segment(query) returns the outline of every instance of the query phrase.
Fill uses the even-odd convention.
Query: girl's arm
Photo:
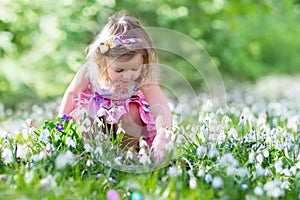
[[[73,110],[73,99],[79,96],[77,95],[88,87],[89,81],[86,75],[87,72],[86,65],[83,65],[78,71],[70,84],[66,90],[62,99],[61,106],[60,104],[59,116],[63,116],[64,114],[69,115]]]
[[[145,96],[151,108],[154,117],[156,122],[157,134],[152,144],[152,148],[154,153],[154,157],[158,165],[164,162],[168,151],[167,145],[170,141],[170,136],[168,137],[166,133],[164,128],[168,128],[172,127],[172,116],[168,103],[166,96],[163,93],[160,88],[157,84],[153,84],[142,87],[141,90]]]
[[[140,88],[147,100],[151,108],[153,115],[156,120],[159,118],[163,119],[162,120],[162,126],[167,127],[167,128],[172,126],[172,115],[169,107],[168,102],[166,97],[160,88],[159,85],[155,84],[149,84],[151,85],[147,85]]]

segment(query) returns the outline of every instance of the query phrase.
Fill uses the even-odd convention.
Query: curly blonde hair
[[[108,22],[99,34],[97,35],[95,40],[88,46],[87,53],[88,71],[88,75],[92,82],[98,86],[102,86],[107,84],[109,80],[107,70],[107,66],[104,58],[107,57],[119,59],[120,58],[127,60],[132,59],[130,58],[139,53],[143,53],[144,62],[144,66],[141,73],[140,82],[142,84],[146,84],[157,80],[157,71],[155,67],[157,60],[157,53],[153,47],[153,43],[150,37],[146,31],[141,24],[140,21],[133,17],[122,14],[115,14],[110,18]],[[143,41],[140,43],[136,43],[123,45],[110,49],[104,53],[100,51],[100,44],[113,37],[121,37],[125,39],[130,38],[138,38]]]

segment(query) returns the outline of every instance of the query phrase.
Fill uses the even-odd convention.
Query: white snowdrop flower
[[[86,161],[86,166],[89,167],[94,165],[94,161],[89,159]]]
[[[27,149],[24,145],[17,145],[17,155],[15,155],[19,158],[26,159],[27,157],[28,150]]]
[[[208,157],[211,158],[218,157],[219,153],[219,152],[215,146],[212,146],[208,153]]]
[[[45,146],[46,151],[50,151],[54,150],[54,145],[49,143]]]
[[[171,166],[170,168],[169,166],[168,172],[167,172],[169,176],[174,177],[176,177],[182,174],[182,172],[181,168],[177,168],[176,166]]]
[[[189,187],[192,189],[196,189],[197,187],[197,179],[193,176],[191,176],[189,180]]]
[[[267,158],[269,157],[269,152],[266,148],[263,152],[264,157]]]
[[[260,113],[258,118],[257,121],[256,125],[257,123],[257,127],[264,128],[266,123],[266,114],[264,113]]]
[[[238,139],[238,133],[236,129],[234,128],[230,128],[230,129],[227,134],[228,134],[229,137],[231,137],[236,140]]]
[[[272,180],[274,181],[270,181],[266,182],[263,188],[266,192],[267,196],[271,197],[278,198],[281,196],[284,196],[285,194],[284,189],[283,191],[280,187],[281,183],[279,180]]]
[[[204,112],[208,112],[212,111],[213,107],[213,104],[211,100],[206,100],[203,104],[201,108],[202,111]]]
[[[262,167],[259,163],[257,164],[256,165],[256,169],[255,173],[260,176],[263,176],[265,173],[264,167],[263,169]]]
[[[115,121],[116,123],[116,120],[113,115],[112,113],[114,112],[108,112],[107,121],[110,121],[114,123]]]
[[[261,164],[262,163],[264,158],[263,157],[261,154],[258,154],[256,157],[256,161]]]
[[[106,166],[111,167],[111,163],[108,159],[105,163]]]
[[[221,120],[223,124],[225,124],[226,125],[231,123],[232,121],[232,119],[227,115],[223,115],[222,120]]]
[[[72,164],[75,160],[75,155],[69,150],[65,153],[65,157],[69,162],[69,164]]]
[[[86,127],[90,127],[91,126],[91,122],[89,118],[87,117],[83,120],[82,125],[82,126]]]
[[[142,154],[144,155],[140,156],[139,161],[141,163],[144,165],[149,164],[151,164],[151,160],[150,160],[149,156],[146,155],[146,154]]]
[[[117,165],[121,166],[122,164],[121,160],[122,162],[122,157],[120,156],[115,158],[114,157],[114,161]]]
[[[23,129],[22,132],[22,136],[24,140],[27,140],[28,139],[29,131],[27,129]]]
[[[281,189],[286,189],[286,190],[290,189],[290,182],[286,181],[285,181],[281,183]]]
[[[166,128],[163,128],[163,130],[167,139],[171,138],[169,139],[171,139],[172,135],[174,134],[173,131]]]
[[[218,140],[218,136],[220,135],[213,133],[212,133],[208,135],[208,141],[213,142],[219,141]]]
[[[202,177],[206,174],[205,173],[204,169],[200,168],[199,167],[197,175],[198,177]]]
[[[248,175],[249,175],[249,171],[245,168],[239,168],[237,171],[238,176],[242,177],[243,178]]]
[[[145,149],[143,148],[142,147],[139,151],[139,155],[145,155],[146,153]]]
[[[273,118],[272,123],[273,121],[273,125],[279,127],[278,124],[278,119],[277,118]],[[274,128],[270,131],[274,133],[273,130]],[[278,129],[277,128],[277,130],[278,130]]]
[[[212,187],[216,189],[218,189],[222,187],[223,187],[223,179],[219,176],[217,176],[213,178],[212,183]]]
[[[146,141],[142,139],[139,143],[140,148],[147,147],[148,145]]]
[[[100,107],[97,113],[97,118],[99,118],[105,115],[106,111],[103,107]]]
[[[101,146],[97,146],[95,150],[94,149],[94,154],[98,154],[100,156],[104,155],[103,154],[103,150]]]
[[[13,161],[13,155],[12,150],[8,148],[4,148],[2,152],[2,156],[1,154],[2,159],[5,164],[12,163]]]
[[[294,166],[293,165],[290,169],[290,173],[293,175],[295,175],[297,171],[297,168]]]
[[[117,181],[111,177],[110,176],[107,180],[112,183],[116,183]]]
[[[107,114],[112,115],[117,112],[119,111],[121,106],[113,105],[110,109],[106,111]]]
[[[274,165],[276,172],[281,173],[282,169],[282,163],[283,165],[282,160],[278,160],[277,163],[276,161]]]
[[[9,134],[8,134],[7,130],[1,130],[0,128],[0,138],[7,138]]]
[[[272,176],[273,174],[271,170],[267,168],[267,169],[264,170],[264,176]]]
[[[263,187],[263,188],[265,191],[272,190],[272,187],[273,189],[276,185],[275,179],[273,182],[273,180],[271,181],[266,182],[264,186]]]
[[[93,149],[90,144],[86,143],[85,142],[84,147],[85,151],[88,152],[93,152]]]
[[[286,176],[291,176],[290,170],[286,168],[282,170],[281,171],[280,173]]]
[[[198,158],[203,157],[207,154],[207,147],[206,147],[203,145],[202,145],[198,147],[196,151],[196,153],[198,157]]]
[[[57,186],[57,184],[55,180],[52,175],[49,174],[48,176],[40,180],[40,183],[44,189],[45,188],[52,187],[52,188]]]
[[[55,132],[54,134],[54,139],[55,141],[60,140],[60,138]]]
[[[171,135],[171,141],[174,142],[176,141],[177,135],[173,133]]]
[[[31,183],[34,177],[34,172],[35,171],[31,170],[27,172],[26,172],[24,176],[24,180],[27,184]]]
[[[128,159],[131,160],[133,159],[133,155],[132,151],[128,150],[126,154],[125,159],[128,160]]]
[[[253,163],[255,158],[253,157],[255,157],[254,152],[250,152],[249,157],[248,155],[248,159],[249,163]]]
[[[41,160],[46,157],[46,155],[44,151],[41,151],[40,153],[32,155],[30,159],[31,161],[36,162]]]
[[[267,192],[267,196],[271,197],[278,198],[285,195],[285,194],[284,190],[283,190],[278,187],[274,187],[272,190],[268,190]]]
[[[70,147],[76,148],[76,144],[74,140],[70,137],[68,136],[66,139],[66,144],[69,148]]]
[[[96,127],[100,128],[105,126],[105,123],[104,123],[102,118],[98,117],[96,117],[94,121],[94,123],[96,126]]]
[[[48,143],[48,138],[50,135],[50,131],[48,129],[44,129],[44,131],[43,129],[39,137],[39,141],[41,142]]]
[[[226,140],[226,136],[224,132],[224,130],[221,130],[219,134],[218,133],[217,141],[220,143],[224,142]]]
[[[297,131],[297,130],[299,123],[299,116],[292,116],[288,118],[287,127],[288,128],[294,130],[292,131]]]
[[[78,128],[78,131],[82,133],[84,133],[88,131],[86,127],[82,125],[81,124]]]
[[[172,166],[168,168],[167,174],[172,177],[176,177],[178,175],[177,172],[177,168],[174,166]]]
[[[221,116],[225,115],[226,112],[225,111],[223,108],[218,108],[216,112],[217,115],[221,115]]]
[[[248,189],[248,185],[246,184],[242,184],[241,186],[243,190],[244,190]]]
[[[67,152],[63,152],[58,155],[55,160],[55,164],[56,168],[60,169],[64,169],[67,165],[73,164],[75,162],[75,158],[74,154],[70,151],[68,150]]]
[[[231,153],[227,153],[223,155],[220,159],[220,164],[221,164],[228,167],[230,166],[235,168],[236,167],[238,166],[238,162]]]
[[[207,126],[204,125],[200,127],[201,132],[200,130],[200,136],[202,136],[200,139],[204,140],[202,141],[204,142],[209,131]]]
[[[10,145],[10,141],[8,139],[4,139],[1,146],[0,147],[2,146],[6,146]]]
[[[243,113],[240,117],[238,125],[238,126],[242,125],[240,126],[245,126],[246,124],[246,120],[244,115]]]
[[[212,175],[210,174],[206,174],[204,179],[206,183],[210,183],[212,180]]]
[[[298,161],[295,166],[297,169],[300,169],[300,161]],[[297,158],[297,160],[300,160],[300,159]]]
[[[262,187],[260,186],[256,186],[254,189],[254,194],[258,196],[264,195],[263,194],[264,192]]]
[[[193,172],[194,171],[190,169],[190,171],[189,169],[187,173],[190,175],[188,176],[194,176]]]
[[[228,176],[233,176],[236,172],[236,167],[230,166],[228,166],[226,170],[227,177]]]
[[[282,151],[284,148],[283,144],[279,143],[277,143],[276,146],[278,150]]]
[[[125,130],[120,126],[119,126],[116,133],[118,135],[122,133],[125,133]]]

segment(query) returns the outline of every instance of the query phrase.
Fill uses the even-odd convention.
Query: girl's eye
[[[142,68],[143,65],[141,65],[139,66],[133,67],[132,69],[133,71],[137,71]]]
[[[119,69],[114,71],[117,73],[119,73],[123,72],[123,69]]]

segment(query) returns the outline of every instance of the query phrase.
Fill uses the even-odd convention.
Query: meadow
[[[300,0],[264,1],[225,1],[221,0],[201,1],[176,1],[164,0],[146,1],[128,0],[78,1],[74,0],[52,1],[7,0],[0,2],[0,159],[0,199],[105,199],[113,193],[123,199],[265,199],[300,199],[300,149],[300,127],[300,78],[267,78],[261,82],[260,78],[270,75],[294,75],[300,73],[299,62]],[[115,137],[108,128],[105,135],[94,130],[104,125],[102,121],[92,122],[86,119],[81,127],[68,116],[57,118],[59,99],[74,74],[83,63],[85,56],[84,50],[101,29],[111,15],[121,10],[141,20],[145,27],[160,29],[155,35],[159,46],[160,61],[169,74],[170,83],[163,79],[163,85],[179,98],[182,91],[186,93],[196,93],[198,97],[188,98],[179,105],[170,102],[173,112],[174,128],[167,132],[171,140],[168,146],[171,154],[161,166],[156,166],[147,146],[142,142],[139,152],[120,148],[120,142],[125,133],[120,129]],[[222,82],[213,82],[219,78],[227,85],[234,85],[239,89],[227,88],[225,107],[214,107],[209,93],[202,91],[208,85],[217,92],[222,91]],[[201,59],[203,51],[197,52],[200,44],[208,53],[210,61]],[[90,133],[90,141],[83,137],[84,133]],[[174,32],[163,35],[162,29]],[[251,86],[245,86],[240,83],[257,83]],[[182,114],[180,106],[186,111]],[[183,41],[192,41],[191,45]]]
[[[175,124],[168,136],[172,138],[169,147],[173,153],[168,161],[158,168],[153,166],[153,161],[147,152],[146,145],[139,147],[145,150],[134,153],[129,149],[122,151],[118,150],[122,136],[122,129],[116,138],[111,138],[102,143],[100,138],[95,138],[89,142],[84,141],[82,136],[87,127],[78,126],[68,115],[61,118],[56,117],[59,100],[28,108],[20,106],[18,112],[1,108],[0,150],[1,154],[0,169],[0,184],[1,198],[8,199],[105,199],[112,191],[117,192],[121,199],[254,199],[300,199],[300,193],[300,135],[299,128],[300,118],[299,93],[277,87],[277,92],[269,88],[267,82],[263,82],[264,88],[260,85],[228,92],[226,106],[217,108],[213,106],[208,94],[204,93],[198,95],[200,102],[198,107],[182,117],[181,121]],[[283,85],[283,81],[273,80],[273,85],[279,82]],[[178,113],[173,112],[175,120]],[[291,81],[292,85],[296,82]]]

